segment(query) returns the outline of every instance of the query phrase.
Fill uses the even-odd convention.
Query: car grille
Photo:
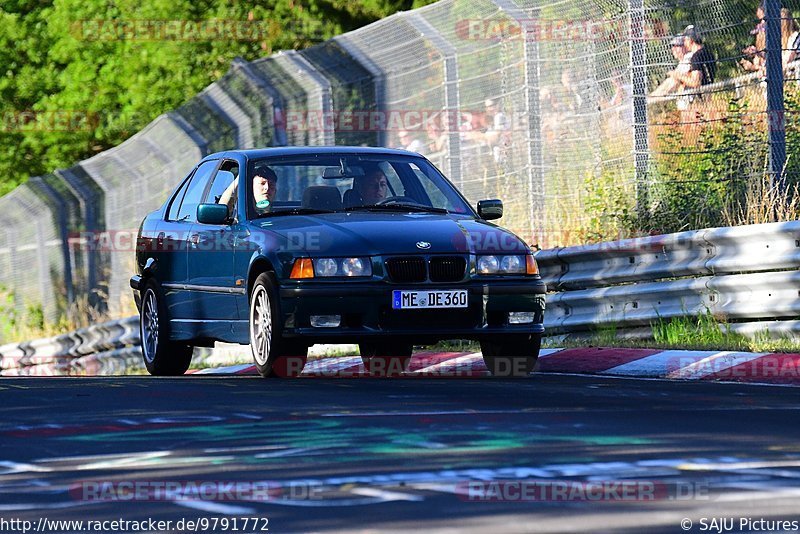
[[[399,283],[415,283],[424,282],[427,278],[426,268],[424,259],[420,257],[399,257],[387,259],[385,263],[386,268],[391,281]]]
[[[458,256],[450,257],[432,257],[429,264],[429,277],[432,282],[457,282],[463,279],[466,269],[466,259]]]
[[[422,283],[429,280],[434,283],[451,282],[458,282],[463,280],[467,266],[467,261],[465,257],[457,256],[434,256],[429,259],[421,256],[392,257],[385,261],[386,270],[391,281],[395,283]]]

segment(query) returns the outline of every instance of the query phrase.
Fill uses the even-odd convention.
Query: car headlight
[[[322,258],[314,261],[314,268],[315,276],[325,277],[332,276],[336,276],[338,272],[338,263],[335,259],[329,258]]]
[[[518,256],[514,255],[512,256],[503,256],[500,262],[500,271],[504,273],[515,274],[520,274],[525,272],[525,260],[523,256]]]
[[[512,274],[533,275],[538,274],[538,267],[532,255],[480,255],[477,260],[477,272],[482,275],[505,274]]]
[[[477,269],[480,274],[497,274],[499,267],[499,262],[497,257],[492,255],[486,256],[479,256],[477,263]]]
[[[371,276],[371,264],[367,258],[347,258],[342,260],[341,267],[342,273],[346,276]]]
[[[314,273],[314,277],[359,277],[370,276],[372,275],[370,258],[354,257],[349,258],[319,258],[313,259]]]

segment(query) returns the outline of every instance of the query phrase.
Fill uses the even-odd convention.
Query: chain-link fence
[[[300,52],[283,52],[252,62],[236,60],[227,74],[178,109],[158,118],[123,144],[64,170],[31,181],[0,200],[0,282],[17,310],[39,305],[46,319],[58,318],[70,303],[82,298],[116,316],[133,310],[127,283],[132,272],[136,229],[143,216],[158,205],[204,154],[231,148],[295,145],[349,144],[400,147],[426,154],[470,199],[503,198],[507,211],[502,223],[531,243],[547,248],[633,234],[765,221],[787,206],[769,187],[777,181],[793,186],[800,174],[794,151],[800,132],[792,119],[800,107],[796,58],[799,40],[791,2],[781,15],[763,13],[753,0],[444,0],[421,9],[400,13]],[[774,173],[775,121],[768,121],[767,91],[777,83],[767,76],[767,28],[778,24],[785,75],[781,131],[786,133],[786,167]]]

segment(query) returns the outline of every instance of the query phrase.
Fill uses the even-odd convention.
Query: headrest
[[[328,186],[321,185],[317,186],[310,186],[305,189],[302,200],[302,207],[307,208],[338,211],[342,209],[342,200],[338,189],[333,186]]]

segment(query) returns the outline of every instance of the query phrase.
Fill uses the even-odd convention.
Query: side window
[[[171,201],[168,212],[167,219],[171,221],[177,218],[178,211],[180,207],[182,199],[184,196],[188,187],[192,173],[190,173],[189,177],[185,178],[181,186],[177,192],[176,192]]]
[[[177,220],[196,221],[196,216],[197,206],[200,202],[204,192],[208,183],[208,179],[213,172],[219,161],[213,160],[204,163],[199,167],[192,178],[182,202],[177,216]]]
[[[229,162],[224,162],[214,178],[206,198],[203,202],[210,203],[228,203],[222,201],[224,196],[226,200],[231,197],[226,192],[233,192],[234,181],[238,176],[238,165],[234,162]]]

